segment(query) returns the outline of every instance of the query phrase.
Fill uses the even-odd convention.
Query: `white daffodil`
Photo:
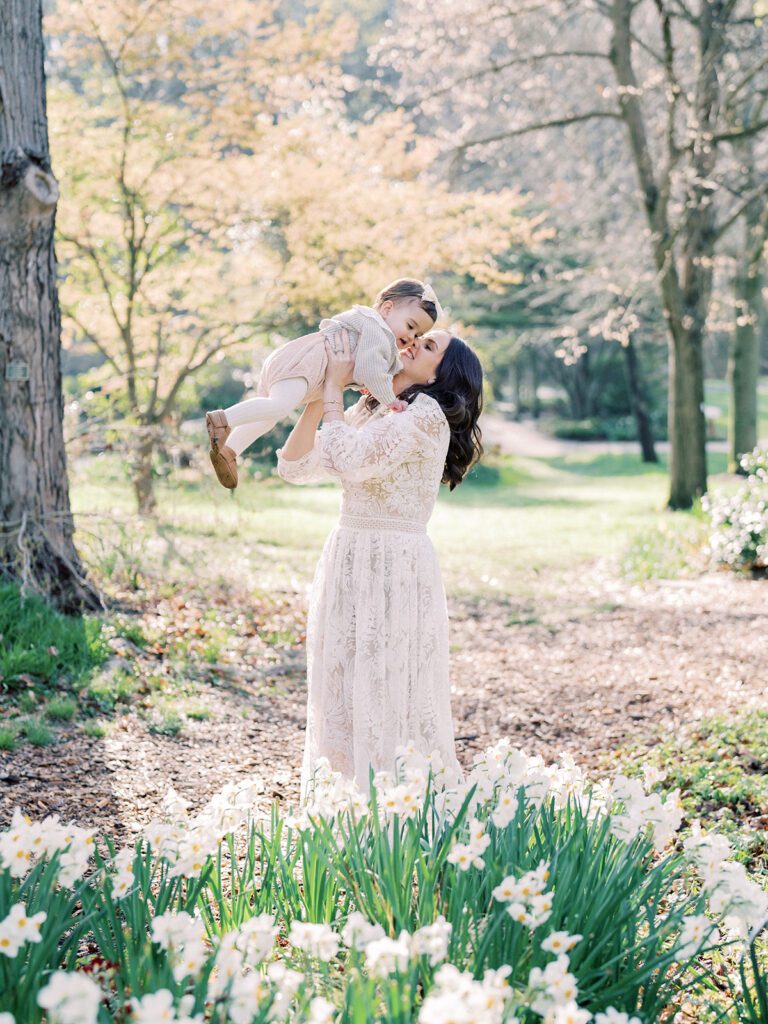
[[[556,931],[551,933],[541,942],[541,948],[546,951],[555,954],[556,956],[562,953],[568,953],[583,937],[579,934],[570,934],[564,931]]]
[[[617,1010],[610,1006],[606,1011],[596,1013],[594,1019],[594,1024],[643,1024],[638,1016],[631,1016],[626,1012]]]
[[[76,972],[56,971],[51,976],[46,986],[41,989],[37,998],[38,1005],[45,1010],[49,1024],[96,1024],[99,1007],[102,1000],[102,993],[98,985],[84,974]]]
[[[385,932],[381,925],[368,922],[366,918],[359,912],[353,912],[349,916],[346,924],[341,934],[342,941],[347,947],[362,950],[372,941],[385,937]]]
[[[292,945],[325,962],[329,962],[338,953],[339,937],[328,924],[292,921],[288,938]]]
[[[132,1024],[166,1024],[177,1021],[172,992],[166,989],[161,989],[156,992],[145,995],[140,999],[133,998],[131,1002],[133,1010]]]
[[[309,1006],[309,1014],[307,1020],[307,1024],[331,1024],[335,1011],[335,1006],[323,997],[318,996],[312,999]]]
[[[447,956],[452,929],[452,925],[441,915],[431,924],[416,930],[411,937],[411,954],[415,956],[425,955],[429,957],[430,966],[435,966]]]
[[[383,978],[396,971],[406,970],[410,957],[410,935],[403,930],[397,940],[386,937],[373,941],[367,945],[364,952],[367,969],[372,976]]]

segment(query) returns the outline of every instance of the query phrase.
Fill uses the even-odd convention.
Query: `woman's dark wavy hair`
[[[450,429],[450,440],[442,480],[452,490],[463,480],[469,470],[482,456],[483,450],[478,420],[483,407],[483,378],[481,364],[476,354],[460,337],[452,336],[439,363],[434,384],[413,384],[397,397],[410,403],[420,394],[427,394],[438,402],[448,422]],[[366,403],[371,410],[379,404],[370,395]]]

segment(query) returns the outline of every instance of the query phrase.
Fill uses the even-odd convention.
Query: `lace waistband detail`
[[[413,533],[426,533],[426,524],[417,521],[401,519],[396,517],[383,517],[349,514],[345,513],[340,516],[339,526],[345,528],[371,530],[382,530],[401,531]]]

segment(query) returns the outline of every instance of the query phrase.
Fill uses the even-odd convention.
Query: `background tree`
[[[0,4],[0,277],[0,564],[3,572],[52,598],[63,610],[98,605],[97,596],[85,580],[73,540],[62,424],[59,309],[57,299],[53,236],[58,187],[50,166],[46,112],[41,0],[20,4],[4,0]]]
[[[563,148],[547,143],[561,163],[570,163],[581,135],[592,139],[595,124],[612,137],[612,146],[595,149],[601,172],[623,185],[626,168],[615,178],[616,146],[626,139],[636,182],[632,191],[635,207],[644,217],[657,294],[666,321],[669,346],[670,507],[688,507],[707,486],[703,402],[703,345],[711,304],[713,263],[717,246],[750,203],[766,195],[765,177],[746,195],[732,176],[731,147],[747,137],[758,137],[768,126],[758,111],[734,128],[725,115],[724,97],[740,90],[757,90],[765,78],[765,27],[756,21],[752,3],[744,0],[693,5],[675,0],[596,0],[589,7],[566,0],[539,3],[474,5],[456,1],[437,25],[428,4],[408,5],[386,58],[399,69],[415,98],[415,84],[433,76],[424,102],[413,98],[414,107],[432,124],[441,115],[454,179],[477,172],[480,161],[499,160],[516,167],[516,152],[527,147],[530,136],[559,132]],[[604,193],[581,195],[581,204],[602,204]],[[615,186],[612,207],[631,193]],[[524,48],[521,40],[535,40],[535,46]]]
[[[66,324],[103,356],[102,383],[108,385],[130,439],[133,483],[140,512],[149,514],[155,506],[151,457],[183,383],[214,359],[268,328],[275,268],[249,240],[248,209],[254,186],[247,160],[255,148],[269,148],[272,128],[311,91],[320,107],[330,99],[338,72],[329,57],[343,46],[350,26],[341,19],[331,27],[319,15],[300,22],[279,17],[275,3],[231,3],[224,10],[191,0],[130,0],[120,5],[62,0],[48,22],[57,86],[52,98],[55,159],[66,192],[60,222],[61,253],[65,271],[62,295]]]
[[[454,193],[425,176],[436,150],[393,113],[368,124],[348,122],[340,96],[340,54],[355,41],[346,17],[331,21],[298,10],[295,21],[277,4],[261,4],[256,19],[252,3],[229,4],[226,15],[194,0],[127,0],[118,10],[62,0],[50,25],[58,86],[54,96],[56,162],[67,193],[59,230],[66,275],[62,289],[65,317],[75,336],[88,341],[105,360],[94,379],[109,388],[131,443],[134,487],[140,512],[154,510],[152,458],[162,426],[173,412],[183,383],[213,360],[275,332],[302,333],[333,309],[371,298],[389,277],[476,263],[480,278],[498,274],[493,258],[525,229],[514,194]]]

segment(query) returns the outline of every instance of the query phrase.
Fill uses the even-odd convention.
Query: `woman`
[[[458,774],[449,696],[447,608],[438,563],[425,529],[442,481],[453,490],[482,452],[477,422],[482,406],[482,371],[476,355],[462,340],[438,329],[424,336],[412,353],[404,353],[404,370],[393,378],[394,392],[409,404],[404,412],[391,412],[366,397],[344,415],[342,395],[353,369],[348,336],[341,335],[341,352],[328,347],[329,361],[322,401],[308,404],[279,455],[278,472],[287,481],[302,484],[337,477],[344,487],[340,522],[328,538],[316,573],[310,601],[308,636],[308,715],[302,778],[303,795],[319,757],[326,757],[332,767],[367,790],[370,770],[393,770],[397,748],[411,741],[422,754],[438,751],[448,772]]]

